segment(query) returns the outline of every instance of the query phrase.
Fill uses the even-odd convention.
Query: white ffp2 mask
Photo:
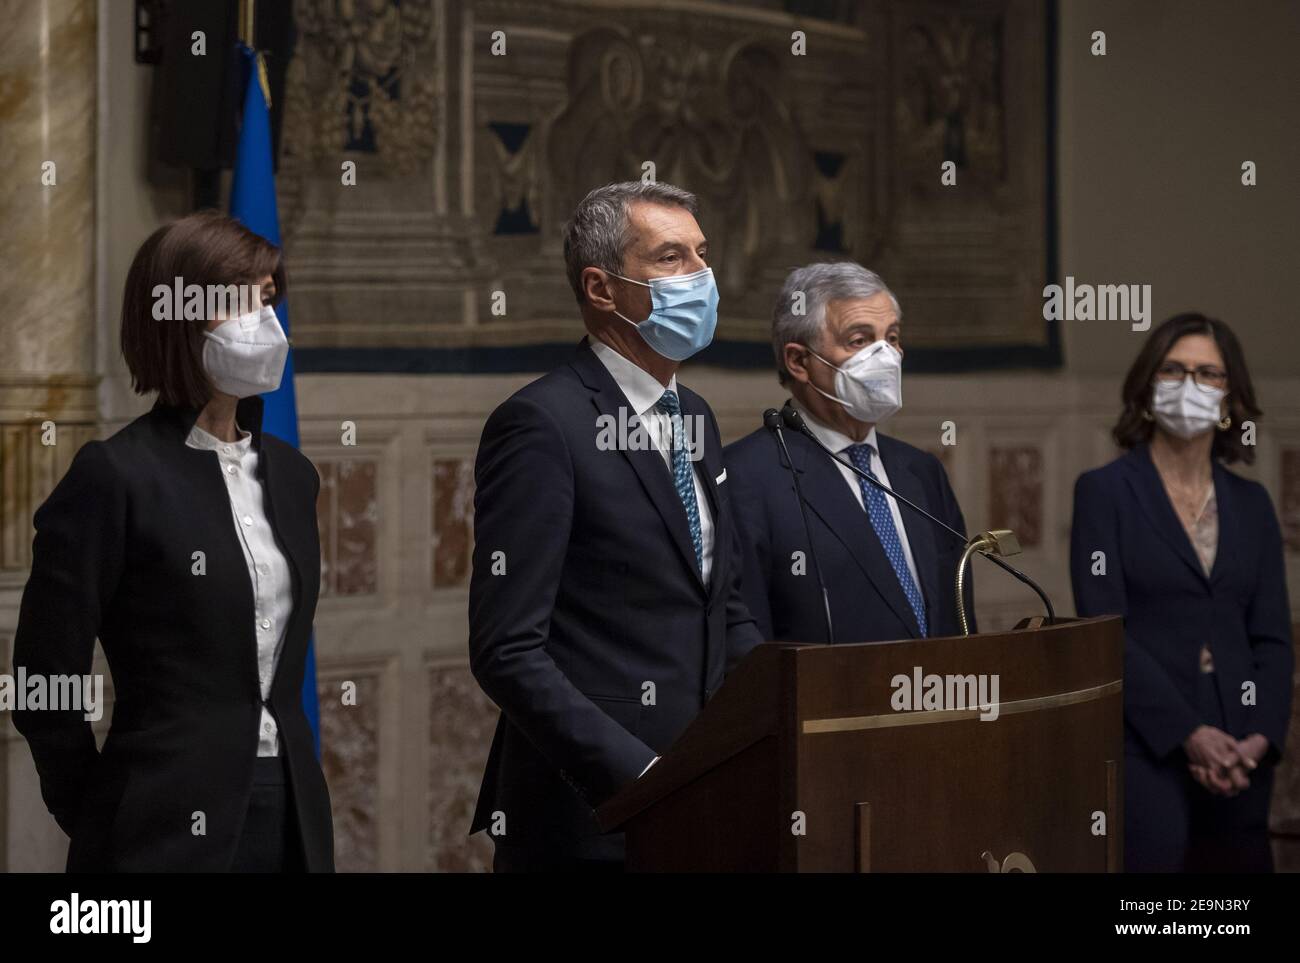
[[[211,331],[204,331],[205,342],[202,354],[203,366],[216,388],[224,393],[241,398],[273,391],[279,387],[289,348],[286,336],[272,307],[264,304],[259,310],[223,322]]]
[[[836,370],[835,395],[828,394],[810,382],[811,386],[823,396],[844,406],[848,414],[859,421],[874,424],[882,421],[901,409],[901,353],[882,338],[864,347],[840,366],[833,365],[809,349],[814,357]]]

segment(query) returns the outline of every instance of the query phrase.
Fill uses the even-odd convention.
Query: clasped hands
[[[1192,777],[1211,794],[1227,797],[1233,797],[1249,786],[1249,773],[1257,768],[1268,748],[1268,739],[1257,732],[1239,740],[1213,726],[1201,725],[1190,734],[1183,744]]]

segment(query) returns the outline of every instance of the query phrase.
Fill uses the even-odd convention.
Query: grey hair
[[[697,198],[690,192],[667,183],[628,181],[608,184],[590,191],[577,207],[565,227],[563,249],[568,279],[579,304],[585,301],[581,278],[584,268],[595,267],[609,272],[622,273],[625,250],[632,241],[627,210],[632,202],[640,201],[685,208],[693,215],[698,215]]]
[[[889,295],[899,321],[903,315],[897,299],[878,275],[854,262],[820,262],[793,269],[786,279],[774,307],[771,336],[779,381],[783,386],[793,379],[784,361],[784,346],[791,341],[811,346],[819,341],[824,326],[827,304],[832,301],[865,299],[883,291]],[[801,307],[803,312],[796,312],[796,307]],[[801,293],[802,299],[795,303]]]

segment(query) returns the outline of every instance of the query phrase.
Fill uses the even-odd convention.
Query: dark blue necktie
[[[902,589],[915,615],[922,637],[928,635],[928,630],[924,603],[919,589],[908,568],[901,539],[895,525],[886,494],[862,478],[858,478],[869,519],[893,568]],[[845,449],[854,465],[872,478],[877,478],[871,467],[871,456],[876,452],[872,446],[865,444],[856,444]]]
[[[703,561],[703,548],[701,524],[694,486],[691,463],[685,442],[685,436],[678,395],[670,390],[665,392],[655,406],[669,415],[672,426],[671,463],[676,491],[684,507],[698,565],[702,573]]]

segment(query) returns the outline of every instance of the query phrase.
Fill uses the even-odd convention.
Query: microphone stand
[[[790,470],[808,544],[809,552],[822,597],[826,632],[826,641],[829,646],[834,644],[833,626],[828,593],[822,574],[812,537],[805,504],[802,494],[797,471],[794,467],[784,439],[781,426],[782,418],[776,409],[769,408],[763,415],[763,421],[766,428],[771,431],[778,444],[786,465]]]

